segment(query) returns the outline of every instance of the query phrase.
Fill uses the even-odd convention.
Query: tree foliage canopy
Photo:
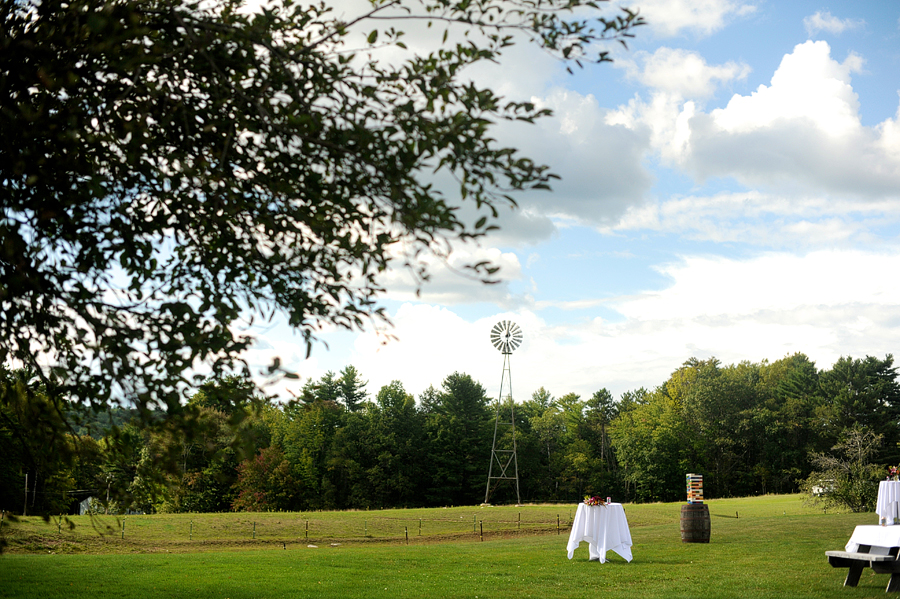
[[[399,380],[384,386],[372,398],[353,405],[338,392],[337,376],[329,371],[296,402],[265,405],[258,413],[244,414],[235,434],[234,422],[254,391],[251,382],[237,378],[206,382],[186,406],[197,410],[197,427],[147,427],[130,421],[134,411],[116,408],[107,420],[93,423],[107,432],[100,437],[60,435],[66,446],[81,447],[77,454],[55,451],[31,432],[53,413],[50,399],[24,372],[0,370],[0,389],[19,389],[21,401],[0,406],[0,456],[0,504],[32,513],[65,513],[89,495],[100,500],[100,509],[116,513],[130,506],[148,512],[178,511],[354,509],[475,504],[483,499],[497,406],[470,375],[455,372],[414,399]],[[802,353],[773,362],[724,364],[715,359],[689,359],[658,387],[625,392],[617,403],[604,387],[585,400],[570,392],[558,398],[542,386],[516,408],[516,437],[521,496],[529,501],[578,501],[587,493],[637,501],[675,501],[684,499],[684,473],[702,473],[707,498],[809,490],[817,501],[861,511],[873,508],[878,482],[900,459],[900,431],[896,424],[898,380],[892,357],[838,360],[831,369],[820,370]],[[869,408],[846,412],[848,382],[871,402]],[[490,493],[494,503],[519,500],[514,486],[508,480]],[[232,444],[237,435],[251,443],[250,451],[240,456]],[[498,447],[511,447],[510,429],[497,438]],[[347,366],[340,379],[352,380],[357,369]],[[173,457],[178,465],[174,471],[162,468]],[[866,423],[884,424],[878,432]]]
[[[477,238],[489,230],[500,206],[514,204],[512,192],[547,187],[551,172],[490,138],[491,124],[501,120],[531,121],[548,113],[527,102],[506,101],[462,76],[468,66],[496,59],[523,35],[570,64],[609,59],[596,42],[626,39],[642,19],[626,9],[604,19],[594,0],[372,0],[350,19],[327,5],[281,0],[252,11],[239,0],[13,0],[0,5],[0,203],[0,363],[30,368],[52,398],[63,397],[100,408],[111,402],[134,402],[146,419],[154,407],[177,413],[201,364],[215,375],[245,368],[239,355],[253,343],[246,322],[280,311],[310,344],[323,324],[354,329],[386,316],[377,303],[380,273],[394,265],[406,266],[421,280],[427,277],[424,254],[446,255],[451,240]],[[448,29],[434,50],[409,51],[397,26],[412,19]],[[460,199],[474,203],[482,217],[469,223],[457,209]],[[470,264],[477,276],[491,280],[492,265]],[[452,189],[434,185],[438,178],[456,181]]]

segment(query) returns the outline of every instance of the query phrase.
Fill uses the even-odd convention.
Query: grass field
[[[143,599],[186,597],[229,599],[270,598],[494,598],[517,597],[555,598],[676,597],[882,597],[889,576],[865,572],[857,589],[842,588],[845,571],[829,567],[823,551],[843,547],[856,524],[875,523],[874,514],[832,514],[804,507],[798,495],[709,501],[713,530],[710,544],[682,544],[679,532],[680,504],[630,505],[626,507],[634,544],[631,564],[611,553],[606,565],[587,561],[587,544],[582,544],[571,561],[566,558],[567,527],[576,506],[535,506],[296,514],[208,514],[126,517],[125,540],[121,539],[121,520],[99,518],[97,529],[78,519],[76,530],[57,532],[57,524],[30,518],[11,527],[5,522],[2,533],[9,544],[0,561],[0,597],[68,598],[131,597]],[[310,521],[310,540],[304,539],[306,519]],[[189,538],[190,521],[194,521],[194,539]],[[423,521],[423,535],[418,535],[418,519]],[[557,513],[563,530],[556,533]],[[366,535],[371,522],[375,529]]]

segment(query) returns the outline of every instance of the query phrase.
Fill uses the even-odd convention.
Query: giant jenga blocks
[[[686,474],[687,492],[687,501],[691,504],[703,504],[703,477],[699,474]]]

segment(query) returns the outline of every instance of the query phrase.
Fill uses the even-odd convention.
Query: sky
[[[519,210],[503,210],[498,233],[453,253],[451,266],[487,258],[501,267],[502,282],[488,287],[435,263],[431,281],[419,290],[405,271],[388,273],[382,301],[393,323],[388,342],[383,332],[323,331],[308,360],[304,343],[280,319],[254,330],[258,345],[245,356],[252,368],[263,368],[275,356],[302,378],[269,389],[286,399],[308,381],[353,365],[361,374],[371,396],[396,379],[415,397],[455,372],[470,374],[494,398],[500,391],[503,357],[489,342],[491,327],[507,319],[520,326],[525,339],[509,361],[513,398],[523,402],[542,386],[556,397],[573,392],[586,399],[603,387],[619,398],[624,391],[660,386],[685,360],[716,358],[723,363],[774,361],[800,351],[826,370],[841,356],[900,354],[900,2],[868,1],[823,3],[800,0],[646,0],[620,3],[638,9],[649,24],[636,30],[626,49],[610,44],[614,63],[588,66],[569,75],[560,63],[534,47],[516,46],[499,65],[470,74],[508,99],[529,100],[553,110],[554,115],[533,125],[498,127],[496,137],[561,175],[551,191],[517,196]]]

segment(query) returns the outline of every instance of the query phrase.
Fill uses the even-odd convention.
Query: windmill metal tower
[[[487,504],[492,490],[491,485],[494,480],[494,490],[504,480],[515,480],[517,503],[521,503],[520,497],[516,445],[514,404],[512,393],[510,358],[513,351],[521,344],[523,337],[521,330],[516,324],[510,321],[501,321],[494,326],[491,332],[491,343],[502,353],[504,358],[499,397],[496,406],[495,427],[484,503]],[[511,440],[511,449],[506,445],[504,449],[498,448],[498,434],[501,426],[509,428]],[[501,434],[499,439],[504,440],[505,435]]]

